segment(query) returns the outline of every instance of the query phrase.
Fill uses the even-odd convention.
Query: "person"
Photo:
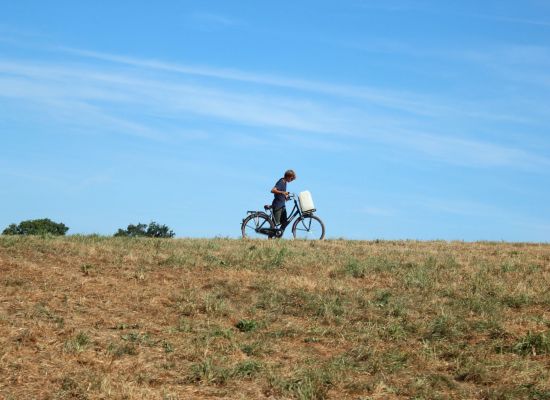
[[[287,170],[284,175],[284,177],[278,180],[275,185],[271,191],[275,195],[272,204],[273,214],[276,225],[280,225],[284,228],[287,223],[287,214],[286,210],[285,203],[288,199],[289,193],[286,189],[287,183],[291,182],[296,179],[296,173],[292,170]]]

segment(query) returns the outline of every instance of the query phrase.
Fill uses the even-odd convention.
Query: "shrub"
[[[550,354],[550,331],[538,333],[534,333],[530,331],[525,336],[519,340],[513,347],[513,351],[518,354],[525,355]]]
[[[148,225],[140,223],[136,225],[132,224],[128,225],[127,229],[120,229],[113,235],[116,237],[144,237],[167,238],[171,238],[175,236],[175,234],[169,227],[165,225],[161,225],[155,222],[152,222]]]
[[[257,374],[262,368],[261,363],[255,360],[246,360],[241,362],[234,367],[233,371],[233,375],[237,377],[249,378]]]
[[[62,223],[56,223],[47,218],[42,219],[28,220],[19,223],[19,225],[13,224],[9,225],[2,233],[4,235],[43,235],[47,234],[56,235],[64,235],[70,229]]]
[[[65,347],[64,347],[67,352],[76,353],[84,351],[86,347],[90,344],[91,341],[89,337],[86,333],[80,332],[76,336],[65,342]]]
[[[252,320],[240,320],[235,325],[237,329],[242,332],[249,332],[254,330],[258,327],[258,323],[256,321]]]
[[[365,265],[360,263],[357,259],[353,258],[345,265],[344,270],[346,274],[350,275],[355,278],[364,278],[366,275],[366,269]]]

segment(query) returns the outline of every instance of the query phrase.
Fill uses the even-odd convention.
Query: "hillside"
[[[44,238],[0,236],[0,399],[263,399],[400,399],[550,399],[550,245],[531,244],[393,241],[258,242],[222,239],[202,240],[180,239],[167,240],[88,237]]]

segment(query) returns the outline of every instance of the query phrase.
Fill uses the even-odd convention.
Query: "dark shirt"
[[[276,209],[286,206],[285,205],[286,198],[284,194],[274,194],[274,199],[272,203],[273,208]],[[277,190],[281,191],[286,192],[286,182],[283,177],[276,182],[275,187]]]

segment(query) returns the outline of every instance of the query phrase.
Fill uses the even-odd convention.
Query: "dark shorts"
[[[284,227],[287,223],[287,216],[286,207],[283,207],[273,210],[273,214],[276,226],[277,225],[282,224]]]

